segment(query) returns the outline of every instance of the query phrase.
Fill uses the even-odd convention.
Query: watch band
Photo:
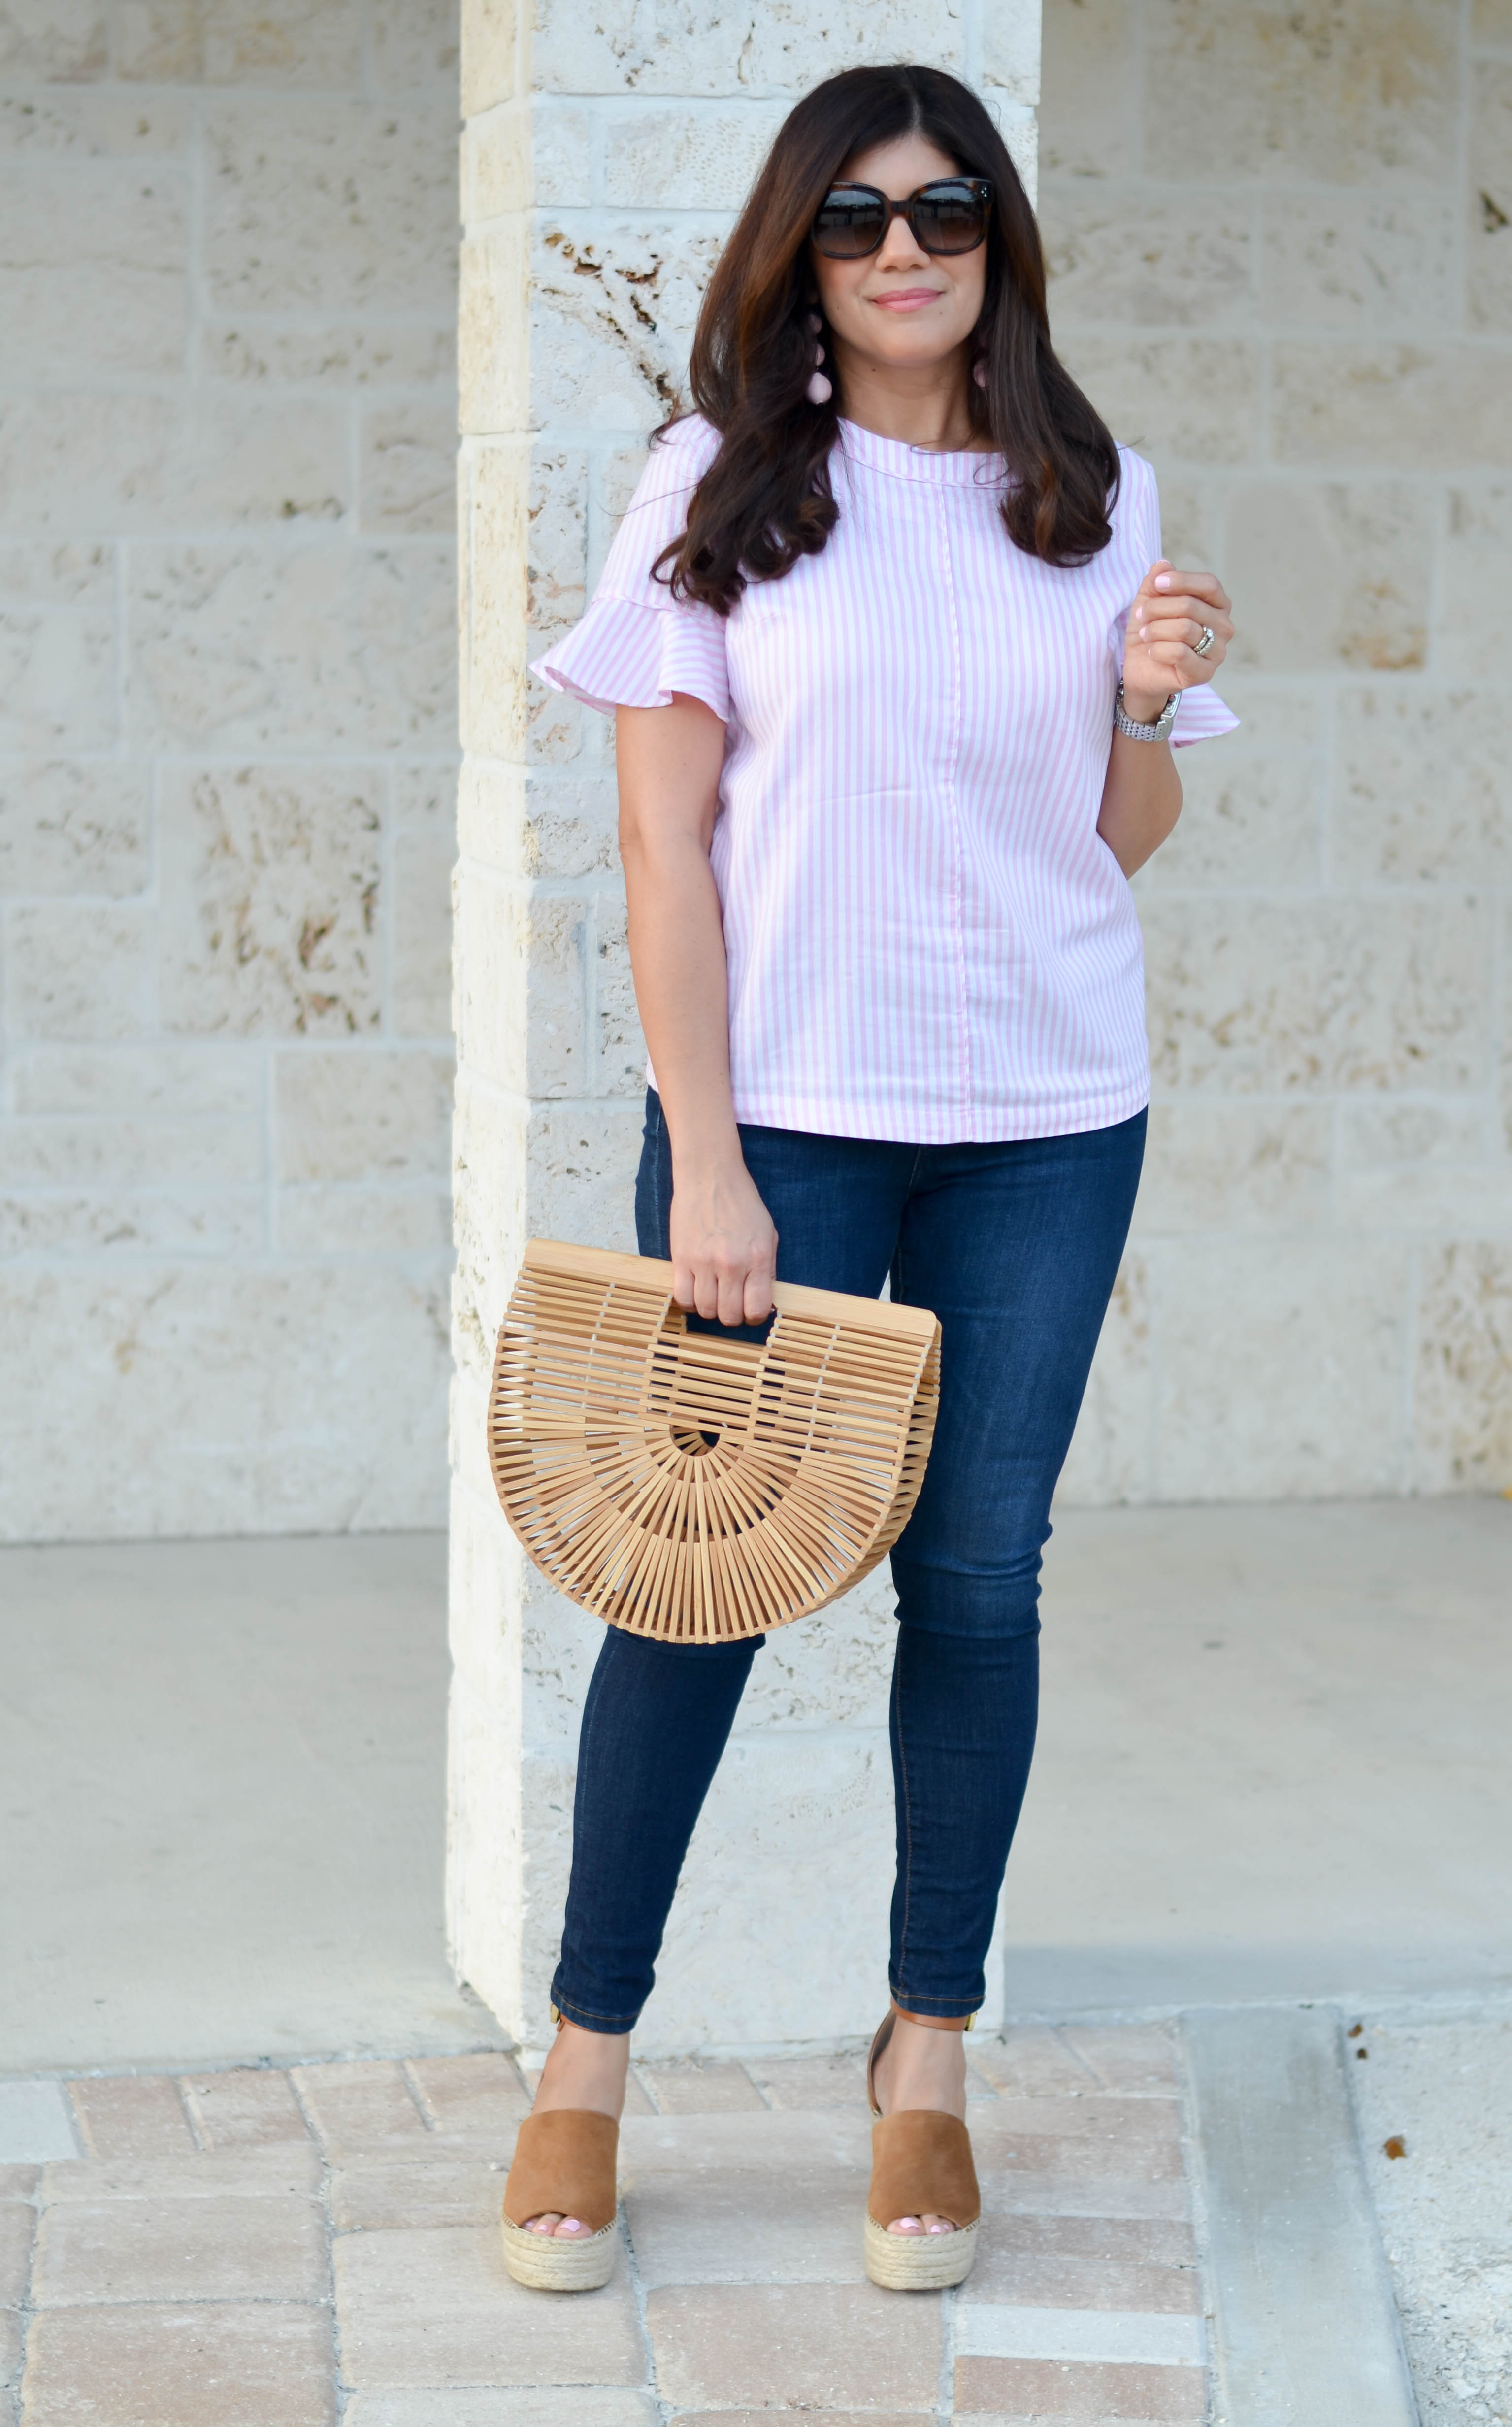
[[[1140,723],[1129,717],[1124,709],[1124,685],[1120,678],[1115,694],[1114,717],[1115,728],[1130,739],[1139,741],[1158,741],[1166,739],[1172,728],[1181,694],[1179,690],[1171,693],[1158,719],[1152,724]]]

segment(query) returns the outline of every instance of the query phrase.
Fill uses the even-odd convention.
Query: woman
[[[660,432],[584,622],[536,671],[615,718],[632,969],[653,1070],[636,1201],[640,1250],[673,1261],[677,1301],[707,1323],[753,1327],[771,1312],[772,1278],[930,1306],[943,1324],[940,1416],[919,1503],[891,1558],[899,1623],[890,1718],[899,1822],[888,2013],[870,2065],[877,2160],[865,2228],[868,2272],[897,2287],[960,2281],[973,2258],[978,2201],[966,2128],[964,2052],[1035,1735],[1039,1555],[1136,1196],[1148,1091],[1140,934],[1127,880],[1172,832],[1181,797],[1170,748],[1235,725],[1206,686],[1233,631],[1222,585],[1162,559],[1153,474],[1114,441],[1050,350],[1036,224],[1004,146],[978,99],[935,70],[854,69],[811,92],[785,123],[709,285],[691,357],[695,414]],[[564,2287],[603,2281],[614,2260],[614,2147],[629,2047],[687,1846],[758,1644],[675,1648],[609,1629],[584,1709],[567,1920],[553,1994],[559,2028],[505,2194],[506,2256],[520,2280]]]

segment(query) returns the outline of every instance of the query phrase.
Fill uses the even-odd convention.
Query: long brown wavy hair
[[[703,301],[691,359],[690,386],[695,407],[723,436],[722,448],[693,493],[686,531],[657,562],[675,595],[729,613],[750,579],[780,579],[801,557],[821,551],[838,517],[827,469],[837,432],[837,398],[815,406],[805,395],[816,346],[808,316],[818,308],[809,252],[810,230],[822,199],[852,156],[874,145],[919,132],[951,159],[960,173],[990,178],[994,190],[984,306],[973,336],[986,383],[967,383],[973,428],[1008,462],[1000,513],[1013,544],[1055,566],[1081,565],[1108,545],[1120,469],[1115,445],[1104,424],[1055,355],[1049,341],[1043,256],[1035,218],[1003,141],[981,100],[954,76],[928,67],[904,64],[854,68],[821,83],[788,116],[716,268]]]

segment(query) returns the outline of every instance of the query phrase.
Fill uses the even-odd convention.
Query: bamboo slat
[[[895,1543],[919,1495],[938,1409],[940,1326],[930,1311],[779,1283],[773,1289],[776,1316],[762,1344],[690,1331],[673,1295],[670,1262],[537,1240],[529,1244],[499,1332],[488,1411],[490,1464],[507,1520],[534,1563],[568,1597],[610,1624],[669,1641],[712,1642],[750,1637],[821,1608],[869,1572]]]

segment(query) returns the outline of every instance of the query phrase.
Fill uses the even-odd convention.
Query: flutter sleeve
[[[1149,566],[1162,556],[1159,495],[1154,470],[1143,458],[1122,449],[1130,544],[1138,566],[1133,573],[1128,604],[1131,601]],[[1237,730],[1240,721],[1207,682],[1189,687],[1182,692],[1169,739],[1174,749]],[[1115,661],[1122,667],[1127,610],[1109,634]]]
[[[675,600],[665,580],[652,578],[659,552],[683,533],[692,493],[718,448],[718,435],[702,421],[691,417],[653,443],[648,460],[619,527],[588,611],[569,635],[531,665],[540,679],[608,714],[617,707],[669,706],[675,692],[696,696],[725,721],[730,711],[723,619],[702,604]]]

